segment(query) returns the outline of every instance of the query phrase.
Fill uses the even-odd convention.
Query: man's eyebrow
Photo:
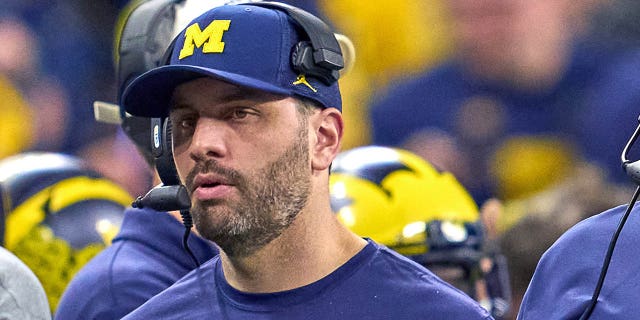
[[[186,109],[189,107],[188,104],[182,103],[175,103],[175,101],[172,101],[169,106],[169,111],[171,112],[182,109]]]

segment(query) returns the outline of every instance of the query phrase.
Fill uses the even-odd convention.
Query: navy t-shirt
[[[185,229],[183,225],[169,214],[148,209],[136,209],[130,208],[125,211],[125,216],[119,233],[113,240],[111,245],[101,252],[83,267],[69,284],[62,297],[55,314],[55,319],[65,320],[78,319],[119,319],[136,308],[195,268],[194,263],[182,247],[182,237]],[[218,253],[217,248],[208,241],[191,234],[189,241],[190,249],[202,264]]]
[[[492,319],[488,312],[472,299],[457,289],[439,279],[430,271],[385,247],[368,240],[368,245],[342,266],[326,277],[303,287],[281,292],[256,294],[238,291],[229,285],[224,277],[219,256],[192,272],[124,318],[128,320],[139,319],[351,319]]]

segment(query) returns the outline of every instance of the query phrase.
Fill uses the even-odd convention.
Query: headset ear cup
[[[297,43],[295,47],[291,56],[291,57],[294,70],[304,74],[308,74],[314,68],[313,53],[313,49],[308,41],[304,41]]]
[[[166,117],[162,122],[162,130],[160,142],[162,146],[162,150],[156,158],[155,161],[157,171],[164,185],[181,185],[173,157],[172,146],[171,121]]]
[[[309,41],[302,41],[297,43],[293,50],[291,57],[291,61],[294,69],[301,74],[318,78],[326,84],[330,85],[339,79],[340,75],[338,71],[327,69],[319,65],[314,61],[313,52],[314,50]]]
[[[334,34],[326,23],[312,14],[299,8],[283,3],[266,1],[262,2],[261,1],[242,4],[247,5],[258,6],[276,9],[284,12],[302,28],[308,37],[310,41],[302,41],[298,43],[292,53],[292,63],[295,70],[308,77],[314,77],[322,81],[327,85],[331,85],[339,79],[340,75],[339,70],[344,69],[344,58],[343,58],[340,45]]]

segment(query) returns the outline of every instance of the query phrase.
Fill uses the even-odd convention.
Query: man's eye
[[[246,109],[235,109],[232,113],[232,117],[235,119],[242,119],[246,118],[249,114]]]
[[[179,120],[178,124],[179,128],[184,129],[189,129],[194,127],[195,125],[195,120],[191,118],[184,118],[180,120]]]

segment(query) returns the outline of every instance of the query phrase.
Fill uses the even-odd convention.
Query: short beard
[[[192,184],[196,174],[203,172],[214,172],[227,178],[235,185],[242,196],[239,203],[223,203],[227,201],[213,201],[195,202],[191,210],[195,226],[201,236],[214,242],[230,257],[242,258],[250,255],[280,236],[292,223],[306,204],[310,193],[311,183],[309,161],[308,132],[305,124],[299,132],[296,141],[276,160],[254,174],[243,175],[234,170],[219,167],[214,159],[195,166],[187,178],[187,185]]]

